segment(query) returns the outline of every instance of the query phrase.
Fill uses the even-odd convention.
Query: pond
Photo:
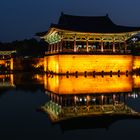
[[[27,139],[25,140],[31,139],[38,140],[49,139],[53,140],[58,139],[64,140],[65,139],[85,139],[89,138],[94,139],[135,139],[139,137],[140,123],[140,119],[139,115],[140,109],[140,76],[134,75],[133,76],[129,75],[111,75],[113,76],[108,75],[104,76],[98,75],[94,77],[90,76],[77,76],[79,77],[71,76],[68,77],[64,76],[58,76],[42,74],[24,73],[17,73],[15,74],[10,74],[0,75],[0,138],[4,140],[15,139]],[[138,115],[132,114],[137,113]]]

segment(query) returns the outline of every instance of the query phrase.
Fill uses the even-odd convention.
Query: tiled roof
[[[58,24],[51,24],[50,28],[58,28],[58,29],[74,31],[81,32],[98,33],[120,33],[127,32],[140,31],[140,27],[136,27],[122,26],[114,24],[111,19],[110,19],[108,15],[104,16],[79,16],[67,15],[62,13],[59,19]],[[46,34],[48,32],[37,33],[38,36],[42,36]]]

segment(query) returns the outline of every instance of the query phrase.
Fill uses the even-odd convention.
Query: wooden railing
[[[108,114],[113,115],[117,114],[118,115],[132,115],[139,116],[140,118],[140,113],[135,111],[123,103],[111,104],[102,105],[98,105],[80,106],[69,106],[63,107],[51,101],[49,102],[43,106],[41,108],[42,111],[45,112],[49,113],[50,117],[53,122],[56,122],[67,119],[68,118],[79,117],[83,116],[96,115],[103,115]]]
[[[61,114],[68,116],[68,115],[77,114],[82,114],[84,113],[89,114],[93,113],[91,114],[96,113],[94,114],[98,113],[98,114],[102,113],[100,114],[105,113],[126,113],[131,112],[131,109],[129,108],[125,105],[124,104],[124,103],[115,104],[113,105],[114,104],[98,105],[91,105],[85,106],[87,105],[75,106],[67,106],[61,107],[61,106],[54,103],[54,102],[50,102],[45,106],[54,112],[58,112],[56,113]]]
[[[50,54],[63,53],[91,53],[96,54],[96,53],[107,54],[131,54],[131,50],[118,50],[116,49],[113,53],[113,50],[111,49],[104,49],[102,52],[101,49],[95,49],[97,50],[93,49],[95,50],[90,50],[87,52],[87,50],[86,49],[82,49],[76,50],[76,52],[73,51],[75,50],[71,49],[64,49],[61,51],[51,51],[53,52],[49,51],[45,52],[46,55]]]

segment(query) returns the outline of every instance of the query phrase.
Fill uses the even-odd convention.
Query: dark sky
[[[121,25],[138,26],[140,26],[140,0],[0,0],[0,41],[4,42],[8,42],[16,40],[22,40],[26,38],[32,38],[36,32],[46,31],[51,23],[56,23],[62,11],[67,14],[90,16],[100,16],[105,15],[108,13],[110,18],[112,19],[114,23]]]

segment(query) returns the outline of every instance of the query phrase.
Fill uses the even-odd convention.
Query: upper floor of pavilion
[[[69,47],[62,44],[72,44],[71,47],[70,49],[76,52],[78,47],[77,44],[80,45],[85,46],[85,50],[88,51],[88,47],[89,47],[93,46],[95,49],[95,45],[102,53],[105,49],[104,50],[104,45],[109,46],[105,48],[110,50],[110,45],[111,45],[112,46],[111,51],[113,52],[117,51],[115,47],[120,46],[119,43],[124,44],[124,49],[127,50],[126,45],[126,40],[139,33],[140,31],[140,27],[135,27],[123,26],[115,24],[109,17],[108,15],[104,16],[79,16],[69,15],[62,13],[57,24],[52,24],[46,32],[37,33],[38,36],[43,39],[50,44],[49,51],[53,52],[57,51],[56,52],[65,50]],[[109,44],[109,45],[107,45],[105,44]]]

